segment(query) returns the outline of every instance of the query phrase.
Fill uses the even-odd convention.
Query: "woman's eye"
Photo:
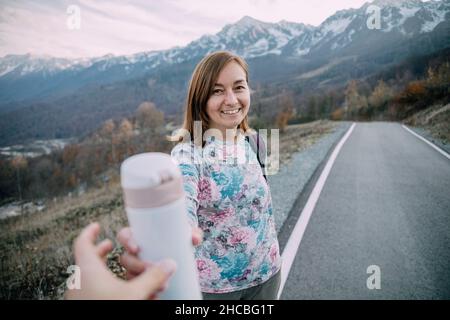
[[[246,88],[243,86],[239,86],[235,88],[238,90],[242,90]]]
[[[223,91],[220,89],[214,89],[213,92],[213,94],[219,94]]]

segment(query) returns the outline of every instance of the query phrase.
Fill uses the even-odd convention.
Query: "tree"
[[[318,113],[318,107],[317,98],[313,95],[309,97],[308,101],[306,115],[309,120],[317,119]]]
[[[279,107],[282,111],[277,114],[276,121],[276,126],[281,130],[279,131],[284,132],[289,120],[294,116],[294,104],[293,99],[291,94],[286,94],[288,93],[283,92],[279,103]]]
[[[16,169],[17,187],[18,192],[20,201],[22,202],[23,196],[22,190],[22,186],[21,171],[25,169],[27,166],[27,161],[25,157],[19,155],[13,158],[11,163],[14,168]],[[21,211],[23,210],[22,203],[21,205]]]
[[[427,84],[435,86],[444,85],[449,85],[450,83],[450,62],[444,62],[435,69],[434,69],[430,67],[428,68],[427,77],[426,82],[427,80]]]
[[[444,62],[435,69],[430,67],[428,70],[428,75],[425,81],[425,85],[427,89],[427,102],[431,104],[440,101],[445,104],[450,101],[450,62]]]
[[[16,194],[17,190],[15,185],[16,179],[16,174],[15,169],[12,165],[11,161],[4,158],[0,157],[0,205],[2,205],[4,201],[8,201],[8,199],[13,198]]]
[[[328,114],[330,106],[330,99],[328,95],[323,95],[323,96],[319,98],[319,100],[317,110],[317,118],[322,118],[327,114]]]
[[[345,91],[345,95],[344,110],[346,114],[347,118],[353,118],[355,115],[358,108],[359,96],[357,88],[357,84],[356,80],[351,80],[348,85]]]
[[[104,140],[108,141],[110,143],[111,149],[111,159],[113,164],[117,163],[116,162],[116,158],[115,145],[117,141],[116,142],[115,131],[115,124],[113,120],[109,118],[103,125],[100,131],[100,137]]]
[[[143,148],[146,149],[150,148],[151,139],[154,137],[158,130],[163,126],[164,122],[164,113],[156,108],[155,104],[150,102],[144,102],[139,105],[137,110],[136,121],[138,126],[140,130],[140,133],[143,139]]]
[[[150,102],[144,102],[139,105],[137,111],[137,115],[136,120],[139,127],[142,131],[148,131],[154,132],[160,127],[164,124],[164,114],[162,111],[158,110],[154,103]]]
[[[114,132],[115,128],[115,124],[113,120],[112,119],[108,119],[110,120],[105,121],[101,129],[100,130],[100,135],[101,137],[106,139],[109,140],[111,136]]]
[[[413,103],[414,102],[422,98],[426,93],[426,89],[423,83],[419,81],[416,81],[409,83],[403,93],[403,99],[407,102]]]
[[[73,167],[76,158],[80,149],[79,145],[75,144],[68,144],[64,149],[62,155],[62,159],[64,166],[69,167]]]
[[[344,108],[347,118],[354,118],[363,113],[367,110],[367,98],[364,96],[359,94],[358,89],[357,80],[351,80],[348,85],[345,91],[345,97]]]
[[[284,132],[289,120],[292,118],[293,114],[293,110],[291,109],[285,109],[278,113],[277,117],[276,118],[276,126],[281,130],[279,131]]]
[[[391,115],[397,118],[402,119],[409,116],[414,113],[426,107],[429,103],[427,99],[427,89],[424,81],[413,81],[407,85],[405,89],[396,96],[394,100],[395,107],[390,110]]]
[[[387,86],[383,80],[380,80],[369,97],[368,101],[371,107],[373,107],[377,110],[384,109],[387,103],[392,97],[392,90]]]
[[[130,140],[133,134],[133,126],[131,122],[127,119],[125,119],[127,118],[123,119],[119,127],[118,137],[119,139],[119,144],[121,148],[121,156],[123,153],[124,157],[128,157]]]
[[[331,120],[338,121],[342,120],[343,118],[344,113],[344,109],[343,108],[339,108],[335,110],[331,113]]]

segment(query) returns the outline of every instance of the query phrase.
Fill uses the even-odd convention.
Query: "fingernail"
[[[156,265],[168,274],[171,274],[175,272],[177,267],[175,261],[171,259],[165,259],[167,260],[163,260],[156,264]]]

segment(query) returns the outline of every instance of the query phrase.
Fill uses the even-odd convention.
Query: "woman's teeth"
[[[234,114],[238,113],[241,109],[240,107],[239,109],[228,111],[221,111],[222,113],[227,114]]]

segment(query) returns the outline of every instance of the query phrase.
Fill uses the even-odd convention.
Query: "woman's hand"
[[[144,264],[139,276],[130,281],[125,281],[118,278],[106,267],[105,262],[107,253],[111,251],[113,247],[112,242],[107,239],[96,245],[95,243],[100,231],[100,227],[98,223],[93,223],[85,227],[74,243],[74,251],[76,264],[80,267],[80,271],[81,285],[80,289],[75,289],[67,290],[65,294],[65,299],[110,299],[114,300],[119,299],[153,299],[157,298],[157,294],[164,290],[167,285],[168,278],[175,271],[176,267],[174,260],[165,260],[159,263],[151,265]]]
[[[127,270],[127,278],[132,279],[141,274],[145,269],[146,263],[138,258],[139,248],[133,238],[130,227],[125,227],[119,231],[118,236],[118,242],[124,247],[126,251],[121,257],[120,262],[123,267]],[[197,247],[202,241],[203,237],[203,233],[201,229],[195,226],[192,230],[192,244]]]

